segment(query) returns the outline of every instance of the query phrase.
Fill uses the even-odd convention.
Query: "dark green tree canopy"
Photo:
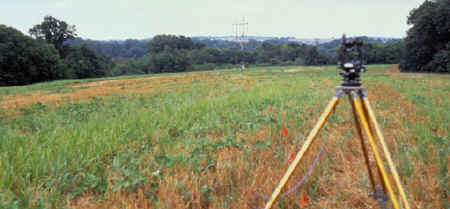
[[[0,25],[0,86],[29,84],[41,81],[53,80],[58,78],[58,72],[57,64],[60,58],[58,53],[54,46],[52,45],[39,42],[23,34],[19,31],[13,28],[4,25]]]
[[[73,79],[82,78],[99,77],[108,75],[108,71],[113,67],[111,59],[106,57],[100,53],[96,53],[85,46],[71,47],[65,46],[65,56],[63,59],[53,43],[49,44],[44,41],[36,40],[11,27],[0,25],[0,86],[23,85],[39,82],[60,79]]]
[[[92,50],[93,50],[97,53],[100,53],[109,56],[113,58],[140,58],[148,53],[149,44],[149,40],[142,40],[128,39],[124,41],[101,41],[78,38],[74,38],[76,39],[68,40],[64,43],[71,47],[80,46],[84,44]]]
[[[74,78],[78,79],[83,78],[88,78],[101,77],[107,75],[107,70],[110,70],[112,67],[112,63],[110,59],[101,54],[96,53],[88,48],[85,44],[79,47],[74,47],[69,49],[68,54],[65,58],[61,60],[60,68],[64,69],[64,78]]]
[[[449,72],[450,62],[448,55],[450,51],[450,0],[438,0],[434,1],[426,1],[418,8],[411,11],[407,23],[413,26],[408,30],[406,39],[405,40],[405,55],[404,59],[400,65],[402,71],[436,72]]]
[[[182,49],[187,50],[198,49],[204,47],[204,45],[202,44],[193,42],[190,38],[184,36],[168,35],[156,35],[149,44],[149,52],[152,53],[159,53],[167,49],[170,50],[180,50]]]
[[[35,25],[33,28],[29,29],[29,34],[39,40],[43,40],[50,44],[53,44],[60,52],[63,48],[64,42],[67,40],[73,39],[77,36],[76,29],[75,25],[69,25],[65,22],[57,19],[51,16],[45,16],[44,21],[40,24]]]

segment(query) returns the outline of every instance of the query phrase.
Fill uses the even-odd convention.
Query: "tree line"
[[[0,86],[23,85],[39,82],[62,79],[76,79],[106,76],[108,70],[113,67],[113,63],[112,59],[91,50],[85,45],[77,47],[71,47],[65,44],[66,40],[74,38],[77,35],[75,26],[66,23],[50,16],[46,16],[41,24],[36,25],[28,31],[33,38],[32,38],[13,28],[4,25],[0,25]]]
[[[21,85],[60,79],[74,79],[135,74],[164,73],[209,70],[219,67],[229,67],[242,64],[255,65],[319,65],[336,64],[338,55],[340,40],[336,40],[315,46],[281,40],[270,40],[262,42],[251,40],[244,43],[245,51],[241,51],[237,43],[228,41],[206,40],[194,40],[188,37],[171,35],[158,35],[147,41],[142,41],[129,39],[124,41],[101,41],[83,40],[77,36],[76,27],[51,16],[46,16],[42,23],[36,25],[29,30],[30,37],[11,27],[0,25],[0,86]],[[393,40],[384,44],[366,37],[360,37],[365,43],[363,47],[363,58],[367,64],[392,63],[400,63],[400,70],[410,72],[449,72],[450,66],[450,0],[425,1],[420,7],[411,11],[407,21],[411,26],[404,40]]]
[[[194,41],[190,38],[182,36],[166,35],[157,35],[148,43],[148,53],[140,58],[134,58],[128,59],[124,58],[115,60],[117,66],[111,70],[112,75],[118,75],[142,73],[157,73],[180,72],[213,69],[220,66],[221,67],[231,66],[237,64],[264,65],[320,65],[329,63],[328,57],[324,54],[319,52],[316,47],[303,44],[293,43],[285,44],[265,42],[256,47],[254,51],[243,51],[236,49],[209,47],[201,42]]]
[[[151,41],[145,42],[139,42],[139,46],[146,42],[147,49],[146,53],[141,56],[132,57],[124,56],[117,56],[113,59],[115,65],[107,74],[113,76],[132,74],[160,73],[179,72],[203,70],[209,70],[220,67],[222,68],[231,67],[236,64],[259,65],[331,65],[337,63],[337,52],[339,49],[339,39],[327,45],[314,46],[293,42],[284,42],[277,40],[272,40],[261,42],[251,40],[245,44],[245,50],[241,51],[240,47],[236,42],[203,40],[201,41],[182,36],[166,35],[157,35]],[[402,54],[402,47],[403,45],[401,41],[393,41],[386,43],[380,43],[377,41],[371,40],[367,37],[361,37],[366,43],[364,47],[364,58],[368,64],[389,63],[391,64],[398,63]],[[97,52],[101,53],[102,48],[97,48],[98,44],[91,45],[87,44],[87,47]],[[118,44],[118,42],[106,42],[103,44]],[[131,40],[127,40],[121,44],[123,45]],[[91,40],[86,43],[92,43]],[[221,43],[219,48],[218,43]]]
[[[107,56],[113,58],[138,58],[142,57],[147,54],[149,45],[148,44],[149,40],[144,40],[128,39],[124,41],[113,40],[111,41],[99,41],[95,40],[83,39],[77,36],[76,38],[68,40],[65,43],[69,46],[77,47],[85,45],[90,49],[96,52]]]

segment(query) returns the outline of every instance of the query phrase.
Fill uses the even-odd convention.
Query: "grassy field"
[[[242,73],[237,70],[123,77],[102,79],[57,81],[21,87],[0,88],[0,208],[239,208],[262,207],[265,200],[254,195],[269,196],[288,167],[290,156],[299,150],[307,135],[334,92],[334,87],[341,82],[335,66],[323,67],[256,67]],[[450,75],[399,73],[396,65],[372,65],[363,76],[364,86],[368,88],[371,102],[383,131],[413,208],[449,208],[449,187]],[[308,208],[377,208],[377,202],[367,197],[370,187],[359,142],[356,137],[349,102],[345,99],[340,104],[312,147],[311,153],[317,153],[324,139],[328,138],[329,142],[317,166],[302,189],[278,201],[275,208],[300,208],[300,194],[303,189],[308,197]],[[309,154],[287,185],[289,189],[300,179],[315,157]]]

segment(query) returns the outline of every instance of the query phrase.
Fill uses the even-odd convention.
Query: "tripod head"
[[[344,71],[339,74],[343,76],[343,81],[342,86],[361,86],[360,72],[365,72],[366,68],[362,62],[361,47],[363,46],[363,42],[358,38],[352,41],[347,41],[345,33],[342,38],[341,45],[339,53],[339,58],[338,67]]]

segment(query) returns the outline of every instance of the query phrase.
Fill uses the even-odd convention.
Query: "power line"
[[[245,18],[244,18],[239,22],[231,25],[233,26],[234,40],[240,44],[242,52],[244,49],[243,44],[242,42],[246,41],[246,36],[248,32],[248,22],[245,21]]]

